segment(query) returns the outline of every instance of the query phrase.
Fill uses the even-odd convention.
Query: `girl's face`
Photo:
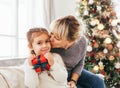
[[[32,47],[36,55],[39,55],[44,54],[50,51],[51,48],[49,36],[46,34],[44,33],[40,35],[36,37],[35,36],[32,43]]]
[[[65,48],[67,44],[68,43],[66,39],[61,39],[56,36],[58,35],[53,32],[51,32],[50,36],[50,40],[52,48]]]

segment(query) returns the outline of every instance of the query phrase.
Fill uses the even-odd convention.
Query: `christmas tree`
[[[104,76],[104,80],[107,88],[120,88],[120,24],[116,16],[116,12],[113,10],[114,6],[111,0],[77,0],[77,7],[79,15],[79,17],[86,25],[86,30],[85,34],[89,40],[87,49],[87,53],[85,61],[85,68],[90,71],[96,74],[100,74],[100,75]]]

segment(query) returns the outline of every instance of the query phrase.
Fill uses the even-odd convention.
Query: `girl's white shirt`
[[[25,74],[25,81],[24,79],[25,85],[29,88],[68,88],[67,84],[67,80],[68,74],[66,68],[60,55],[56,54],[57,53],[52,53],[54,58],[54,64],[51,66],[50,71],[44,71],[39,74],[35,72],[35,69],[34,71],[33,66],[30,66],[28,62],[28,59],[26,60],[24,64],[25,68],[24,70]],[[48,75],[49,74],[51,75]]]

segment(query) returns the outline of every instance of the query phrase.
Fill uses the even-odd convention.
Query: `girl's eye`
[[[39,44],[41,44],[41,42],[36,43]]]

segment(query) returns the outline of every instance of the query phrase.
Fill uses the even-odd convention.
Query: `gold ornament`
[[[108,50],[112,50],[113,49],[113,45],[112,44],[108,44],[107,47]]]
[[[97,23],[95,24],[99,24],[100,23],[98,19],[93,20]]]
[[[105,44],[110,44],[112,42],[111,38],[106,38],[104,41]]]
[[[98,42],[97,44],[96,42],[94,45],[94,48],[98,48],[99,46]]]
[[[85,6],[87,5],[87,1],[85,0],[81,2],[83,3],[82,4]]]
[[[112,61],[116,58],[115,57],[111,55],[110,57],[109,55],[109,60]]]
[[[104,29],[104,25],[102,24],[98,24],[97,28],[100,30],[103,30]]]
[[[109,12],[111,12],[113,7],[108,7],[107,10]]]
[[[94,65],[93,72],[96,73],[97,73],[99,69],[99,66],[97,64],[95,67]]]
[[[96,56],[101,59],[101,60],[105,58],[105,54],[102,52],[98,52]]]
[[[116,16],[116,12],[112,11],[111,12],[110,14],[113,16]]]
[[[104,67],[103,65],[100,65],[99,68],[101,71],[105,68]]]

